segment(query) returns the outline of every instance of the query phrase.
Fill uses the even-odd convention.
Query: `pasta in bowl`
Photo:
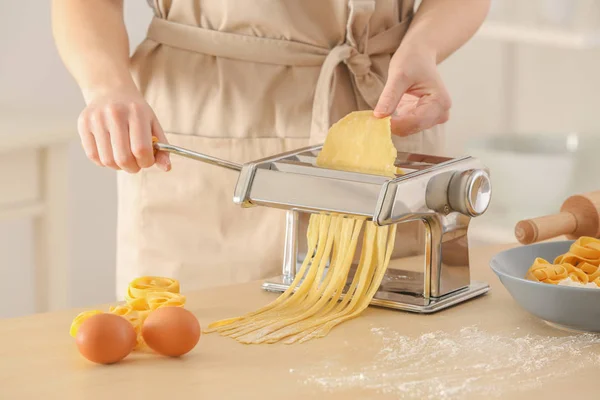
[[[600,239],[588,237],[582,237],[571,244],[567,252],[556,257],[552,263],[541,257],[536,258],[526,274],[527,279],[538,282],[578,287],[595,288],[600,288]]]
[[[574,241],[551,241],[513,248],[496,254],[490,262],[490,266],[509,293],[520,306],[532,314],[553,325],[572,330],[591,332],[600,332],[600,287],[598,278],[600,277],[600,240],[592,238],[582,237]]]

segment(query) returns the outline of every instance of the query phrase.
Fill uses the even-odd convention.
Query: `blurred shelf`
[[[7,220],[38,217],[44,214],[44,204],[40,202],[31,202],[29,203],[23,204],[11,207],[0,208],[0,222]]]
[[[77,115],[72,113],[58,112],[46,109],[19,107],[4,104],[0,104],[0,152],[7,152],[27,148],[39,148],[55,144],[70,142],[78,138],[77,129]]]
[[[68,306],[68,295],[70,291],[69,265],[68,174],[68,152],[71,142],[77,139],[77,115],[47,108],[21,107],[11,104],[0,104],[0,168],[0,185],[3,189],[0,193],[0,220],[34,217],[33,239],[34,245],[34,274],[35,312],[43,312],[63,309]]]
[[[596,33],[584,33],[572,31],[565,29],[557,29],[538,27],[534,27],[494,21],[486,21],[478,31],[477,35],[483,38],[516,42],[524,44],[542,45],[574,49],[589,49],[600,48],[600,30]]]

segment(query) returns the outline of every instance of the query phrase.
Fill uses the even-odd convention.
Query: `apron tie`
[[[369,73],[372,64],[370,57],[366,54],[358,53],[353,49],[351,54],[349,58],[344,61],[352,74],[357,78],[363,77]]]
[[[173,22],[156,16],[151,20],[146,39],[172,47],[218,57],[260,63],[291,66],[321,67],[316,85],[312,108],[310,139],[311,144],[322,143],[330,126],[330,110],[335,70],[340,63],[345,63],[352,77],[359,104],[374,108],[385,83],[382,77],[373,72],[371,68],[371,55],[392,55],[399,46],[412,18],[412,13],[403,11],[401,16],[402,20],[392,27],[369,38],[369,20],[375,8],[375,0],[349,0],[349,14],[347,22],[345,42],[331,49],[288,40],[259,37],[219,31]]]
[[[353,80],[354,87],[366,105],[373,109],[376,105],[378,98],[384,87],[383,78],[375,74],[371,69],[371,61],[369,49],[369,21],[375,9],[375,0],[348,0],[349,14],[347,21],[345,43],[334,48],[328,55],[321,70],[319,78],[317,82],[312,112],[312,119],[310,136],[312,144],[323,142],[330,125],[330,105],[333,79],[336,67],[341,61],[346,64]],[[390,54],[401,44],[399,39],[397,43],[388,43],[396,47],[386,49]]]
[[[371,60],[369,54],[359,53],[357,49],[347,44],[342,44],[332,49],[323,63],[319,77],[317,81],[313,103],[312,114],[311,133],[310,131],[311,143],[318,143],[323,142],[330,125],[330,118],[329,114],[332,96],[332,86],[335,69],[342,61],[346,64],[353,78],[354,86],[366,104],[373,109],[376,106],[379,96],[384,87],[384,82],[383,78],[374,73],[371,69]]]

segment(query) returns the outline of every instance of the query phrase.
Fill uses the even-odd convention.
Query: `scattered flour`
[[[567,286],[578,287],[582,287],[600,289],[600,286],[593,282],[589,282],[586,284],[584,284],[572,279],[571,277],[568,277],[558,282],[558,285]]]
[[[489,334],[473,326],[464,328],[457,332],[431,332],[415,338],[408,337],[389,329],[373,328],[372,332],[381,343],[380,349],[371,361],[355,368],[345,367],[343,362],[318,364],[305,371],[293,370],[304,384],[317,386],[326,391],[358,389],[367,389],[405,399],[458,399],[468,395],[489,398],[504,394],[508,391],[534,389],[558,377],[575,373],[579,370],[593,366],[600,366],[600,335],[582,334],[561,337],[502,335]]]

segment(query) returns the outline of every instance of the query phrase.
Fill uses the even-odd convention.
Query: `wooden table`
[[[512,299],[487,266],[490,257],[508,245],[472,249],[473,278],[490,282],[492,291],[485,296],[433,315],[419,315],[370,307],[361,317],[336,327],[328,337],[297,345],[243,345],[215,334],[203,335],[195,350],[179,360],[146,353],[136,353],[119,364],[108,366],[94,365],[80,356],[68,331],[71,320],[80,310],[71,310],[0,321],[0,399],[170,399],[252,399],[256,398],[307,399],[532,399],[597,398],[597,380],[600,373],[600,340],[598,336],[576,334],[555,329],[525,312]],[[203,326],[214,320],[252,310],[275,298],[275,294],[262,292],[258,282],[188,293],[188,308],[196,314]]]

